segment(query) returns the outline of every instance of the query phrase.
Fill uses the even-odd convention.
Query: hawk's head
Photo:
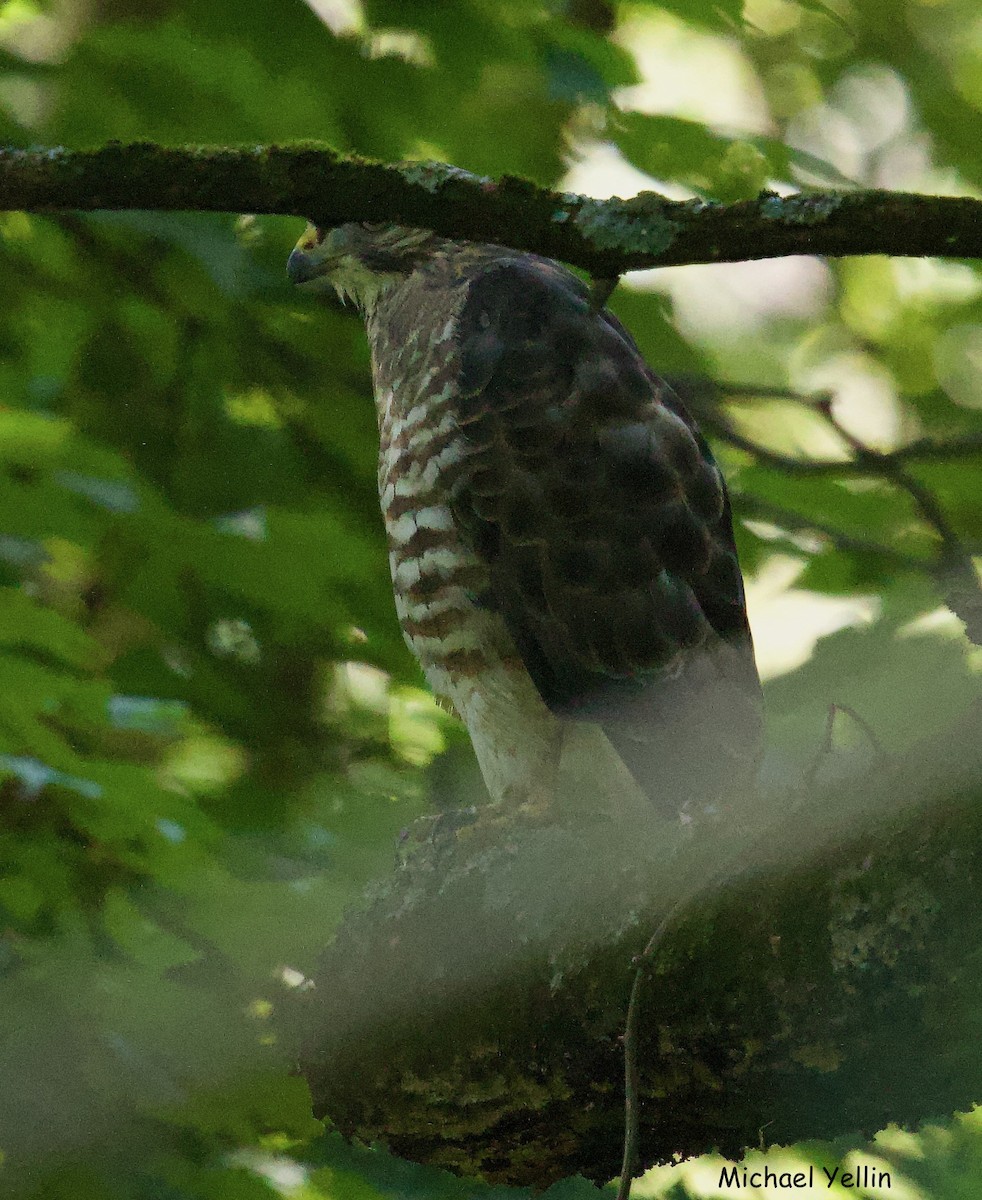
[[[408,274],[443,241],[428,230],[390,225],[347,223],[325,230],[309,224],[289,258],[287,270],[291,281],[312,290],[324,290],[332,286],[341,298],[349,297],[364,311],[372,308],[380,295]]]

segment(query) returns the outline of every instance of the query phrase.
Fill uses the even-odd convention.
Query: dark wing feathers
[[[656,721],[664,725],[707,712],[707,698],[681,694],[700,671],[714,687],[722,677],[752,708],[735,733],[738,741],[759,733],[758,689],[725,489],[710,452],[675,394],[651,373],[629,335],[614,317],[592,310],[586,289],[572,274],[546,260],[524,257],[496,261],[474,278],[458,324],[460,420],[469,444],[468,467],[453,486],[452,506],[464,535],[491,566],[491,602],[500,611],[539,691],[553,710],[600,720],[632,769],[631,745],[645,739]],[[711,662],[692,669],[696,657]]]

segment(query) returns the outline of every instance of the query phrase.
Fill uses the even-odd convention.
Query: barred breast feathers
[[[532,771],[548,759],[556,721],[592,721],[601,727],[643,789],[677,794],[680,809],[693,797],[725,785],[725,775],[753,769],[760,737],[760,696],[724,484],[708,448],[676,395],[649,370],[628,332],[608,312],[596,313],[580,280],[555,263],[490,246],[444,250],[390,291],[368,317],[381,441],[379,484],[399,616],[406,638],[436,691],[450,697],[468,726],[483,768],[500,781],[513,758]],[[720,781],[702,770],[708,761],[723,769]],[[522,739],[538,744],[531,766]]]

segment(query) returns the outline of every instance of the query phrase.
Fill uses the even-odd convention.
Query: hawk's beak
[[[317,268],[308,255],[307,255],[297,247],[290,253],[287,264],[287,274],[292,283],[298,285],[311,281],[317,274]]]

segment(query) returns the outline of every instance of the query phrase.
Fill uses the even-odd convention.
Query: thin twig
[[[832,739],[836,715],[841,713],[850,717],[864,733],[874,750],[880,765],[885,771],[889,766],[889,759],[875,731],[867,720],[852,707],[838,702],[831,702],[827,712],[825,730],[821,744],[805,773],[803,781],[805,792],[812,792],[822,761],[832,753]]]
[[[878,558],[893,565],[904,569],[930,573],[934,566],[931,560],[903,553],[885,545],[852,535],[829,524],[752,495],[744,493],[735,499],[735,505],[741,516],[768,521],[788,529],[821,534],[838,549],[854,552]]]
[[[788,474],[815,476],[847,476],[868,473],[868,467],[854,459],[813,459],[799,458],[773,450],[756,442],[737,431],[733,425],[722,416],[700,414],[699,420],[702,426],[721,441],[752,456],[761,464]]]
[[[625,1133],[622,1166],[616,1200],[629,1200],[634,1175],[638,1165],[640,1078],[638,1059],[638,1029],[641,993],[645,976],[651,960],[662,944],[673,922],[685,903],[692,899],[692,893],[685,893],[677,899],[658,925],[641,954],[635,959],[636,969],[629,1000],[624,1036],[625,1094]]]
[[[816,405],[832,393],[823,391],[803,393],[791,388],[768,385],[743,384],[724,381],[716,381],[716,388],[729,399],[749,400],[762,399],[790,399],[807,406]]]
[[[949,554],[960,556],[962,552],[959,539],[934,497],[926,487],[913,477],[903,465],[869,447],[844,426],[835,415],[831,398],[823,398],[817,407],[830,426],[847,444],[854,451],[856,463],[872,473],[888,479],[910,495],[926,522],[934,528]]]
[[[943,439],[922,437],[889,451],[883,451],[864,445],[860,456],[852,458],[818,459],[797,457],[776,451],[747,437],[735,428],[720,407],[722,397],[727,403],[768,399],[784,399],[822,412],[834,400],[831,392],[804,393],[785,387],[696,380],[681,377],[670,380],[703,426],[712,431],[718,439],[750,454],[761,462],[785,472],[798,474],[843,476],[879,473],[878,467],[917,461],[945,461],[982,456],[982,430]]]
[[[922,438],[890,451],[881,451],[865,446],[860,456],[840,459],[819,459],[801,458],[775,451],[743,435],[721,413],[701,411],[697,414],[700,424],[722,441],[753,456],[761,463],[786,473],[801,475],[849,476],[877,474],[883,475],[894,467],[918,460],[945,460],[982,456],[982,432],[945,440]]]
[[[940,558],[932,573],[941,586],[948,606],[963,621],[968,637],[976,644],[982,644],[982,588],[969,551],[947,517],[933,493],[901,463],[872,451],[840,423],[833,410],[832,401],[828,399],[819,404],[819,410],[836,433],[844,439],[856,455],[858,461],[867,461],[875,465],[875,473],[908,493],[928,525],[936,531],[942,546]]]
[[[743,397],[783,397],[805,405],[820,414],[851,454],[843,459],[806,459],[776,451],[749,438],[737,430],[719,406],[705,402],[706,387],[683,380],[678,382],[681,393],[690,401],[704,427],[723,442],[750,455],[758,464],[798,477],[833,476],[876,478],[907,494],[926,525],[935,532],[940,542],[940,552],[934,559],[920,560],[850,534],[829,525],[745,495],[737,506],[757,511],[790,528],[810,528],[827,536],[837,548],[871,555],[928,574],[936,583],[950,609],[963,622],[967,636],[975,645],[982,645],[982,583],[972,560],[977,548],[960,536],[932,490],[916,477],[908,465],[920,459],[948,461],[957,457],[982,454],[982,431],[946,440],[923,438],[889,452],[870,447],[843,425],[834,412],[834,396],[827,392],[805,395],[791,390],[711,383],[712,392]]]

